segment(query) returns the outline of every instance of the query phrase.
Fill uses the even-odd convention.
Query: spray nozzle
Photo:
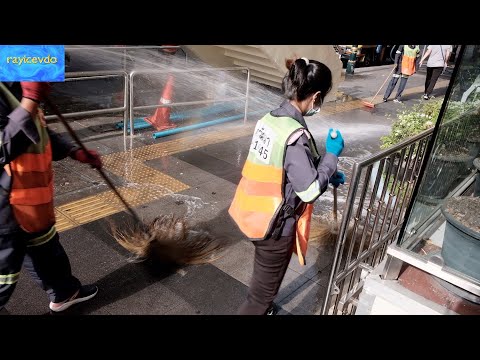
[[[333,139],[337,138],[337,131],[338,130],[334,129],[330,132],[330,137]]]

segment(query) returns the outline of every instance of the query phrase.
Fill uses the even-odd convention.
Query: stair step
[[[264,66],[254,62],[249,61],[245,61],[238,59],[234,59],[234,64],[238,66],[241,66],[248,67],[251,71],[255,71],[265,73],[273,76],[282,79],[284,75],[281,72],[274,68]]]
[[[280,83],[277,81],[271,81],[262,77],[258,77],[252,74],[251,77],[251,81],[253,81],[271,86],[276,88],[281,89],[281,83]]]
[[[268,59],[268,58],[260,49],[245,45],[215,45],[215,46],[229,50],[231,50],[247,54],[254,56],[257,56],[261,58]]]
[[[244,61],[253,62],[257,64],[264,65],[262,66],[273,68],[271,69],[276,69],[270,60],[256,56],[249,55],[241,52],[226,49],[225,52],[225,56],[236,59],[239,59]]]

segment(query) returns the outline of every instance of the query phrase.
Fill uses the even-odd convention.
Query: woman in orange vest
[[[326,189],[330,181],[335,187],[346,180],[342,172],[336,172],[338,158],[344,147],[342,135],[338,131],[332,136],[330,131],[326,140],[326,153],[321,159],[313,138],[303,117],[317,114],[325,98],[332,86],[332,75],[330,69],[318,61],[301,58],[286,61],[288,71],[283,80],[282,89],[287,99],[276,109],[267,114],[257,122],[247,159],[242,171],[242,176],[230,208],[229,213],[240,229],[255,244],[255,254],[253,274],[246,301],[239,307],[238,314],[262,315],[275,314],[276,310],[273,300],[277,294],[291,258],[292,252],[295,251],[301,264],[305,264],[305,260],[310,222],[314,202]]]
[[[97,168],[101,167],[102,163],[98,154],[90,149],[88,154],[83,150],[74,146],[47,128],[43,114],[38,107],[43,98],[49,94],[50,84],[41,82],[0,83],[0,268],[0,310],[1,312],[14,291],[23,263],[35,281],[48,293],[50,300],[50,310],[57,312],[62,311],[74,304],[85,301],[95,296],[98,290],[95,285],[81,285],[80,281],[72,275],[69,260],[60,242],[55,226],[55,219],[53,203],[53,183],[52,160],[60,160],[68,156]]]

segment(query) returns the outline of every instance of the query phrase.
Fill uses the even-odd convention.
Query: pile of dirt
[[[445,203],[445,208],[446,212],[452,216],[456,220],[464,226],[470,229],[475,232],[480,233],[480,197],[454,197],[449,199]]]

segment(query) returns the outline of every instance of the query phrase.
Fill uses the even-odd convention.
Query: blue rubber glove
[[[343,150],[344,146],[344,140],[339,130],[335,130],[335,131],[331,128],[330,128],[327,136],[326,143],[326,151],[331,153],[339,157]],[[332,132],[336,132],[337,136],[335,139],[331,137]]]
[[[331,184],[335,187],[339,187],[339,185],[344,184],[346,179],[345,175],[343,172],[337,171],[329,180],[330,184]]]

